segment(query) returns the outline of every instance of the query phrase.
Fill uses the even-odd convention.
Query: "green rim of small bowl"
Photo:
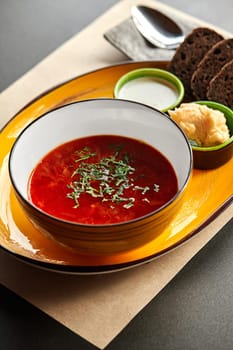
[[[211,101],[195,101],[193,102],[201,105],[205,105],[210,108],[221,111],[224,115],[226,119],[226,123],[230,132],[230,137],[228,140],[221,144],[214,146],[205,147],[192,145],[192,149],[198,151],[213,151],[221,149],[233,142],[233,110],[226,106],[217,102]]]
[[[170,109],[172,109],[179,105],[183,99],[184,95],[184,87],[180,79],[175,75],[165,70],[156,68],[143,68],[139,69],[133,70],[123,75],[117,82],[114,88],[114,97],[118,99],[119,93],[120,91],[125,84],[130,81],[133,80],[144,77],[150,77],[157,78],[164,81],[169,83],[170,85],[174,86],[177,91],[178,96],[176,101],[171,105],[166,107],[166,108],[159,110],[162,112],[166,112]]]

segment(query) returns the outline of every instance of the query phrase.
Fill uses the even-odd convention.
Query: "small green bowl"
[[[233,155],[233,110],[232,110],[226,106],[216,102],[212,101],[193,101],[196,103],[203,105],[205,105],[210,108],[221,111],[224,115],[226,119],[226,123],[229,129],[230,134],[230,138],[225,142],[221,144],[214,146],[208,147],[204,147],[196,146],[192,145],[194,165],[194,168],[201,169],[213,169],[218,167],[230,160]]]
[[[117,82],[114,89],[114,97],[128,100],[132,100],[138,102],[151,106],[163,112],[167,112],[170,109],[172,109],[179,105],[183,99],[184,95],[184,87],[180,79],[173,74],[167,71],[162,69],[152,68],[142,68],[140,69],[132,70],[122,76]],[[137,83],[133,86],[132,88],[132,83]],[[126,91],[126,86],[128,87],[128,91]]]

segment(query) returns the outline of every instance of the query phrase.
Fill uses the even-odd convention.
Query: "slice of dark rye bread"
[[[232,60],[223,66],[218,74],[214,76],[214,78],[210,81],[207,93],[207,99],[215,101],[221,103],[233,109],[233,58]]]
[[[198,27],[193,30],[185,39],[181,45],[177,49],[168,66],[168,70],[179,77],[183,83],[185,90],[185,100],[188,100],[192,99],[191,80],[193,74],[197,67],[197,66],[209,49],[219,41],[224,39],[220,34],[213,30],[209,28],[203,27]]]
[[[207,52],[202,60],[201,60],[192,76],[191,82],[191,86],[192,92],[195,98],[201,100],[205,100],[207,97],[207,91],[209,84],[211,80],[220,70],[224,65],[233,59],[233,38],[222,40],[216,44]]]

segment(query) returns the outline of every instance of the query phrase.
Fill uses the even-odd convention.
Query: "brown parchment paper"
[[[160,258],[139,267],[112,274],[89,276],[83,276],[65,275],[37,269],[23,263],[4,252],[0,250],[0,282],[67,327],[98,347],[103,349],[132,319],[184,266],[232,217],[233,211],[233,206],[231,206],[213,222],[187,243]],[[126,57],[107,42],[103,37],[103,33],[130,16],[130,7],[137,3],[155,6],[167,13],[174,12],[179,16],[200,26],[204,23],[155,1],[139,1],[125,0],[120,2],[100,17],[88,27],[65,43],[26,74],[0,94],[0,128],[20,109],[31,100],[44,91],[62,82],[75,76],[97,68],[125,61]],[[223,34],[230,35],[219,29]]]

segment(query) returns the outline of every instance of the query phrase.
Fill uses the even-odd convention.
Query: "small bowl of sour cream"
[[[139,69],[133,70],[123,75],[117,82],[114,89],[114,96],[117,98],[139,102],[155,108],[163,112],[167,112],[170,109],[174,108],[180,104],[184,96],[184,86],[178,77],[166,70],[154,68],[143,68]]]

